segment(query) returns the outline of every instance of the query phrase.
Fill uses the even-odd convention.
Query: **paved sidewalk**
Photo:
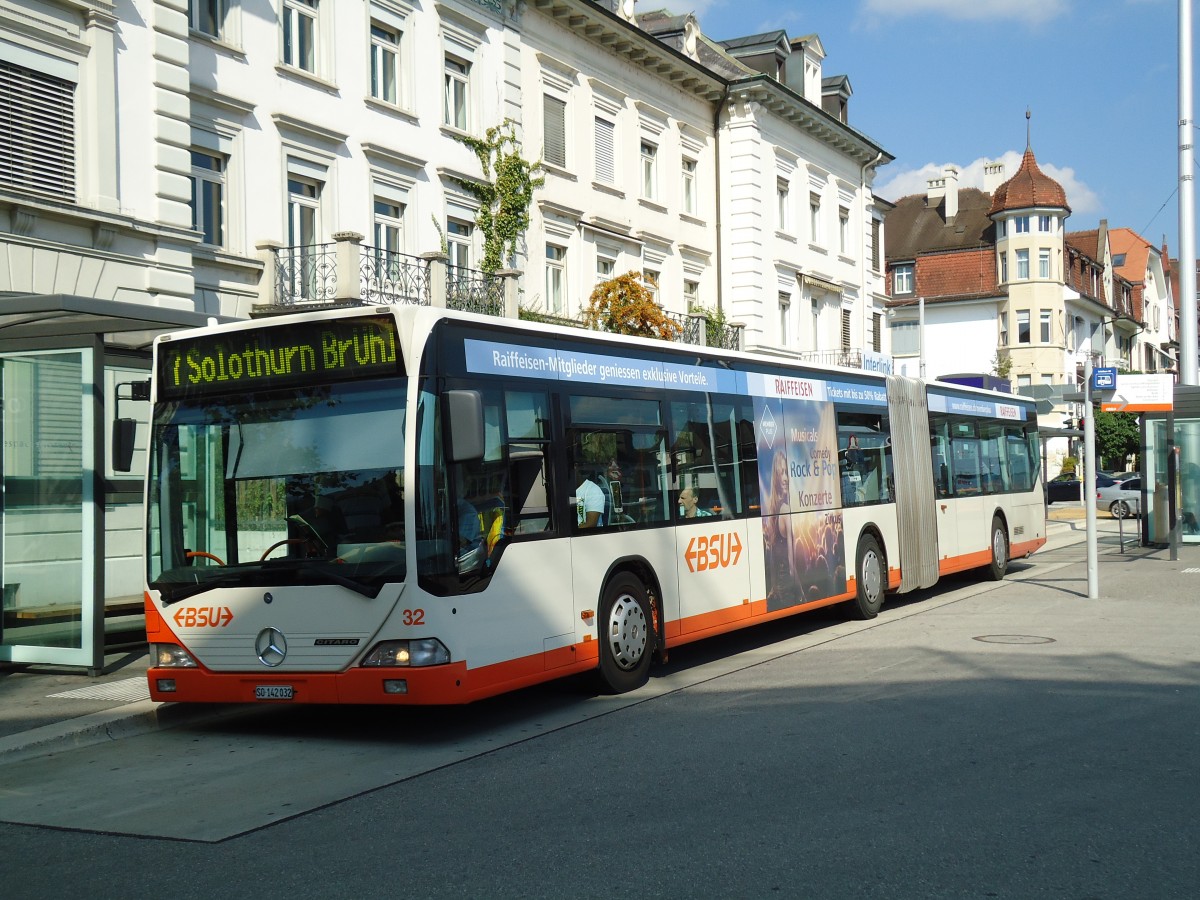
[[[79,746],[229,713],[246,707],[161,704],[149,700],[145,674],[149,663],[147,648],[139,647],[111,654],[105,659],[104,674],[93,678],[74,670],[44,666],[0,668],[0,759],[27,756],[47,748]],[[1181,547],[1177,562],[1169,561],[1169,551],[1134,546],[1136,522],[1097,521],[1102,558],[1101,597],[1121,599],[1139,596],[1149,588],[1176,596],[1200,593],[1200,547]],[[1013,584],[1008,590],[1024,592],[1061,591],[1086,599],[1087,588],[1084,547],[1084,511],[1081,505],[1055,504],[1048,509],[1048,544],[1034,559],[1040,563],[1062,562],[1068,565],[1062,575],[1043,585],[1031,580]],[[1125,525],[1125,553],[1119,553],[1117,527]],[[1009,579],[1016,581],[1021,573],[1015,570]]]

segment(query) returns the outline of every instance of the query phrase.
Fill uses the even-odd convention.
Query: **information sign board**
[[[1173,390],[1174,384],[1172,375],[1119,375],[1116,380],[1116,386],[1111,396],[1101,399],[1100,406],[1102,412],[1123,412],[1170,411],[1173,407]]]

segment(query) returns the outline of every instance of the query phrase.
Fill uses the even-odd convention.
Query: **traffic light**
[[[1084,430],[1085,424],[1085,419],[1081,417],[1078,421],[1078,426],[1077,426],[1080,431]]]
[[[1064,420],[1063,425],[1064,429],[1075,429],[1075,418],[1069,417]]]

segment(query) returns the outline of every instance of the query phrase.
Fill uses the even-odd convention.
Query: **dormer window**
[[[896,265],[893,269],[893,276],[892,291],[893,295],[912,294],[914,289],[913,280],[913,274],[914,268],[913,264]]]

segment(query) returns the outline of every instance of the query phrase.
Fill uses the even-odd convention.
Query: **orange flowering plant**
[[[655,301],[652,282],[648,282],[640,272],[630,271],[600,283],[592,292],[587,305],[582,311],[583,321],[588,327],[609,332],[671,340],[682,330],[681,326],[669,317]]]

